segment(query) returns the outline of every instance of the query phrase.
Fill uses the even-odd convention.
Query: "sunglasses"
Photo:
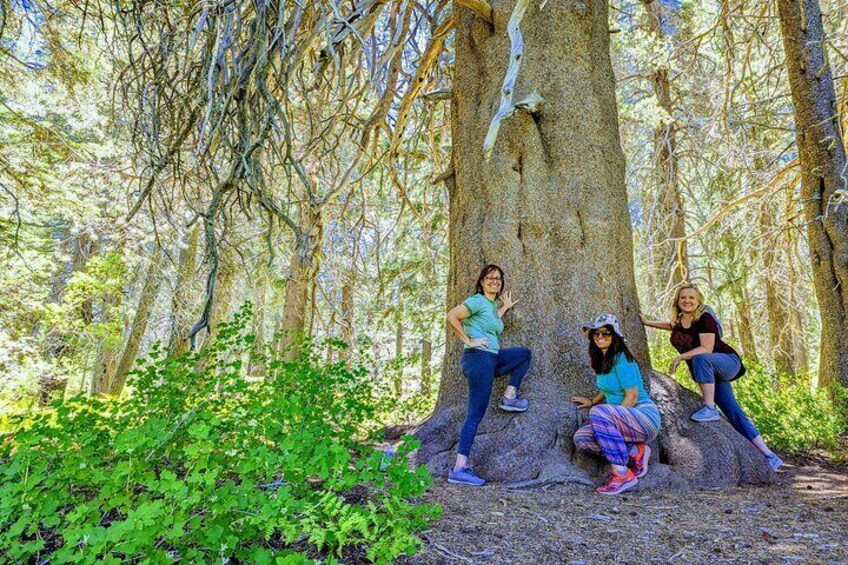
[[[610,331],[602,330],[601,331],[597,331],[593,333],[593,337],[611,338],[612,334]]]

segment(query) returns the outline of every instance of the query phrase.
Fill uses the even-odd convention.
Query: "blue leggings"
[[[715,402],[735,429],[748,440],[756,438],[760,433],[741,408],[735,397],[730,380],[736,376],[741,366],[741,361],[738,356],[724,353],[699,354],[691,359],[690,370],[695,381],[699,383],[715,385]]]
[[[461,429],[458,448],[458,453],[467,457],[470,452],[478,427],[487,409],[493,387],[495,377],[511,373],[509,385],[519,388],[523,378],[531,364],[531,351],[524,347],[515,347],[500,350],[497,354],[477,349],[466,349],[461,356],[461,368],[468,381],[468,409],[466,419]]]

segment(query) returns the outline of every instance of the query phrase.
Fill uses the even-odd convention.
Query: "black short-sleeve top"
[[[699,318],[691,324],[689,328],[683,327],[679,322],[672,327],[671,344],[679,353],[685,353],[701,345],[699,335],[711,333],[715,335],[715,343],[712,352],[739,355],[736,351],[719,337],[719,330],[718,323],[714,317],[708,312],[704,312]]]

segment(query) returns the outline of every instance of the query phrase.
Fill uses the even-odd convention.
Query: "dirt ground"
[[[653,489],[633,490],[618,496],[599,495],[590,486],[571,484],[516,490],[497,485],[475,488],[447,484],[443,479],[436,479],[425,499],[443,506],[443,516],[424,536],[426,550],[420,555],[404,561],[407,565],[455,563],[599,564],[603,563],[746,564],[848,564],[848,469],[810,460],[788,462],[779,473],[781,483],[766,487],[742,487],[728,490],[687,492]]]

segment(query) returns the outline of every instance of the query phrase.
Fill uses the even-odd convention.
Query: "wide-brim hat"
[[[610,326],[617,335],[623,339],[624,336],[620,328],[618,319],[613,315],[609,313],[604,313],[597,316],[590,322],[582,326],[582,329],[587,338],[590,330],[595,330],[604,326]]]

